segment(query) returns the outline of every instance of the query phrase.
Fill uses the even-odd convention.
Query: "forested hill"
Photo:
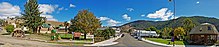
[[[183,26],[183,20],[187,18],[191,19],[194,24],[199,25],[203,23],[210,23],[216,26],[217,29],[219,29],[219,19],[218,19],[211,17],[196,16],[192,16],[194,17],[180,17],[176,19],[172,20],[164,21],[151,21],[143,20],[139,20],[124,24],[125,25],[119,26],[122,27],[126,25],[128,25],[137,29],[143,29],[153,26],[157,28],[158,29],[163,29],[165,27],[172,27],[172,28],[176,27]]]

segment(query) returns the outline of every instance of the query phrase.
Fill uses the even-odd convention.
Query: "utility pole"
[[[174,19],[173,20],[176,24],[176,4],[175,0],[167,0],[170,2],[172,2],[173,1],[174,5],[173,3],[174,9]],[[173,46],[175,46],[174,37],[174,30],[173,33],[172,31],[173,35],[171,39],[172,43],[173,41]]]

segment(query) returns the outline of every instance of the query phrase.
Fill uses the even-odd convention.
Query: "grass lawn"
[[[66,46],[82,46],[86,43],[82,42],[73,42],[75,43],[69,42],[47,42],[50,43],[60,44]]]
[[[72,39],[72,34],[58,34],[62,37],[60,38]]]
[[[43,40],[48,40],[46,41],[52,40],[50,38],[50,34],[39,34],[41,35],[35,34],[31,34],[26,36],[28,38],[40,39]]]
[[[39,34],[41,35],[35,34],[29,34],[31,35],[27,35],[26,37],[31,38],[45,40],[50,41],[47,43],[52,43],[59,44],[67,46],[82,46],[87,43],[84,42],[92,42],[93,40],[92,39],[88,39],[84,40],[80,38],[80,40],[73,40],[76,41],[82,41],[80,42],[72,42],[74,43],[70,42],[53,42],[49,40],[51,40],[50,35],[52,34]],[[73,36],[70,34],[59,34],[62,36],[60,37],[69,38]],[[81,37],[83,37],[82,35]]]
[[[160,43],[167,44],[169,43],[167,42],[171,42],[170,44],[174,44],[172,43],[170,39],[166,39],[158,38],[145,38],[148,40]],[[184,45],[183,41],[175,41],[175,44],[178,45]]]
[[[31,34],[26,36],[26,37],[31,38],[39,39],[46,40],[50,40],[51,38],[51,34],[47,33],[49,34],[39,34],[41,35],[35,34]],[[60,34],[60,37],[63,39],[72,39],[72,34]],[[81,36],[79,40],[83,40],[84,38],[84,36]],[[92,41],[92,39],[86,39],[86,41]]]

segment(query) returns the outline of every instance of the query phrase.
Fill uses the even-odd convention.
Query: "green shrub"
[[[100,42],[105,40],[105,38],[103,37],[94,37],[94,41],[96,42]]]
[[[14,29],[15,29],[13,25],[7,25],[5,28],[8,33],[12,33]]]
[[[104,30],[98,30],[94,32],[95,37],[103,37],[105,39],[109,39],[111,37],[109,36],[114,36],[115,34],[115,30],[111,29],[106,29]]]
[[[60,37],[63,39],[72,39],[72,34],[60,34]]]

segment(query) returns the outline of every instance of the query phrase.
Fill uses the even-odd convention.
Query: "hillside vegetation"
[[[128,25],[137,29],[144,29],[152,26],[157,28],[158,29],[162,29],[166,27],[176,28],[177,27],[183,26],[183,20],[187,18],[191,19],[192,20],[192,24],[193,22],[196,26],[201,24],[204,23],[209,23],[215,25],[218,30],[219,28],[219,19],[218,19],[211,17],[196,16],[192,16],[194,17],[180,17],[176,19],[172,20],[164,21],[154,21],[140,20],[135,21],[125,24],[120,27],[122,27],[126,25]]]

